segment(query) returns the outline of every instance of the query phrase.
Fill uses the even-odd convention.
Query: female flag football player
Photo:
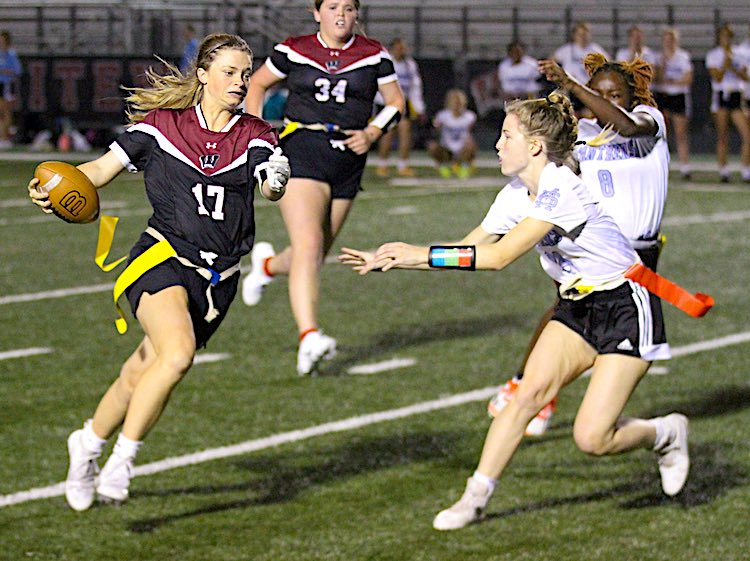
[[[662,324],[653,321],[645,286],[631,280],[634,272],[646,269],[628,240],[571,168],[578,168],[573,154],[578,128],[570,100],[555,91],[546,98],[512,102],[506,106],[506,117],[496,146],[503,174],[514,179],[501,191],[481,224],[456,245],[418,247],[399,242],[383,244],[374,254],[343,247],[339,260],[362,273],[395,268],[433,270],[449,268],[501,270],[535,247],[545,272],[560,285],[560,300],[532,350],[516,395],[494,419],[489,429],[480,460],[459,501],[436,516],[432,525],[439,530],[459,529],[482,518],[495,486],[520,444],[527,424],[561,389],[591,367],[592,374],[572,430],[578,448],[594,456],[616,455],[643,447],[657,452],[662,488],[667,495],[675,495],[683,488],[689,469],[687,418],[677,413],[647,420],[621,417],[624,407],[650,365],[650,355],[666,345]],[[657,345],[645,348],[638,343],[652,337]],[[632,342],[626,349],[623,339]]]
[[[277,255],[269,243],[258,243],[252,254],[252,272],[243,280],[242,295],[246,305],[255,305],[260,301],[264,287],[279,275],[289,275],[289,297],[299,336],[297,372],[302,376],[315,373],[321,361],[332,358],[336,351],[336,340],[319,330],[320,271],[325,257],[341,229],[359,190],[368,151],[384,132],[397,123],[404,110],[404,101],[390,55],[381,44],[354,32],[360,0],[315,0],[313,14],[320,30],[314,34],[289,38],[275,47],[273,53],[252,77],[246,106],[251,113],[260,114],[264,94],[269,87],[285,78],[289,89],[285,118],[286,127],[281,134],[281,146],[290,159],[292,174],[286,195],[279,205],[291,244]],[[385,107],[368,123],[377,91],[382,95]]]
[[[125,293],[145,335],[99,403],[92,418],[68,437],[70,464],[64,491],[69,505],[77,511],[88,509],[97,495],[104,501],[121,503],[128,498],[135,457],[145,436],[158,420],[174,388],[189,370],[197,349],[204,346],[222,321],[237,290],[240,257],[251,250],[255,236],[253,190],[256,183],[265,197],[276,201],[283,195],[290,171],[287,159],[277,147],[277,137],[272,127],[261,119],[241,113],[251,71],[252,53],[245,40],[235,35],[212,34],[200,43],[197,60],[185,75],[170,65],[165,76],[149,71],[150,88],[134,88],[128,98],[131,127],[114,141],[106,155],[78,167],[99,189],[125,169],[144,172],[145,190],[153,209],[147,228],[130,252],[130,263],[118,280],[132,277]],[[121,426],[121,430],[110,457],[99,474],[97,460],[106,442]],[[36,190],[38,180],[32,178],[28,189],[33,202],[50,213],[48,196]],[[125,331],[124,318],[119,318],[118,329]]]

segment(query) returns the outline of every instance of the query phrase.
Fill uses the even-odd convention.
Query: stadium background
[[[16,1],[0,0],[2,27],[10,29],[25,68],[17,120],[23,138],[30,139],[36,130],[55,128],[62,117],[69,117],[77,128],[99,130],[99,142],[106,143],[109,128],[123,121],[120,85],[135,85],[146,67],[154,63],[154,54],[176,61],[182,53],[184,26],[192,23],[199,36],[220,30],[237,33],[246,38],[261,62],[277,42],[289,35],[311,32],[316,28],[308,8],[312,0],[268,0],[246,1],[125,0],[120,2],[44,0],[25,5]],[[384,43],[395,37],[404,37],[422,70],[427,108],[430,116],[442,107],[445,90],[458,86],[474,94],[471,98],[474,110],[493,70],[505,54],[506,45],[515,38],[525,42],[529,54],[542,59],[566,41],[573,22],[584,20],[591,23],[593,39],[612,53],[626,42],[627,28],[636,23],[644,30],[648,45],[659,50],[659,30],[667,24],[679,27],[683,46],[693,57],[695,76],[692,95],[694,115],[691,124],[693,152],[712,152],[714,135],[708,110],[710,90],[704,55],[714,44],[714,31],[721,22],[733,23],[738,43],[748,31],[750,13],[744,0],[725,0],[709,3],[700,0],[652,1],[582,0],[573,4],[565,0],[517,2],[445,0],[367,0],[362,3],[359,20],[365,32]],[[479,108],[481,117],[476,131],[481,147],[490,150],[495,139],[498,111]],[[735,131],[731,142],[737,143]]]

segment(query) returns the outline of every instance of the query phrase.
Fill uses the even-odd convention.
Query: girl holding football
[[[64,491],[70,507],[79,511],[89,509],[97,494],[102,501],[120,503],[128,499],[135,457],[145,437],[161,415],[173,389],[188,372],[197,349],[204,346],[223,320],[237,289],[240,257],[251,250],[255,234],[253,202],[255,184],[266,198],[277,201],[284,193],[290,165],[277,146],[277,135],[266,121],[239,112],[248,87],[253,53],[242,37],[215,33],[202,40],[195,63],[186,76],[169,64],[165,76],[149,70],[150,87],[133,89],[128,98],[131,126],[111,144],[109,151],[98,159],[77,166],[97,188],[104,186],[125,169],[144,172],[146,192],[154,210],[147,228],[131,251],[129,265],[119,279],[131,278],[125,292],[134,314],[146,335],[120,369],[120,374],[102,397],[92,418],[67,438],[70,464]],[[36,189],[39,180],[32,179],[28,185],[31,199],[46,212],[51,212],[48,196]],[[113,452],[99,474],[98,459],[106,442],[121,427]],[[127,326],[121,317],[117,327],[122,333]]]
[[[502,173],[514,179],[501,191],[481,224],[455,245],[421,247],[400,243],[386,243],[373,253],[344,248],[339,259],[363,275],[374,270],[387,271],[394,268],[433,270],[448,268],[501,270],[535,247],[545,272],[560,286],[560,296],[551,320],[543,329],[531,353],[516,395],[495,417],[489,429],[478,465],[459,501],[436,516],[432,525],[439,530],[457,529],[482,519],[495,486],[520,444],[527,424],[561,389],[591,367],[592,375],[573,427],[573,437],[579,449],[593,456],[618,454],[640,448],[651,448],[657,452],[664,493],[674,495],[682,489],[689,469],[687,418],[678,414],[647,420],[620,417],[629,398],[649,367],[651,356],[666,345],[662,323],[654,322],[645,288],[624,276],[640,260],[632,246],[573,169],[578,169],[573,153],[579,127],[569,99],[555,91],[546,98],[510,102],[496,146]]]
[[[286,128],[281,134],[281,146],[290,159],[292,173],[287,194],[279,205],[291,244],[277,255],[269,243],[258,243],[252,254],[252,272],[243,280],[242,295],[246,305],[255,305],[260,301],[264,287],[279,275],[289,275],[289,298],[298,331],[297,373],[302,376],[313,374],[321,361],[332,358],[336,351],[336,340],[320,331],[318,323],[318,306],[320,295],[320,271],[325,257],[344,224],[361,184],[368,150],[387,130],[397,123],[404,110],[404,101],[390,55],[378,42],[355,33],[360,0],[315,0],[313,14],[320,30],[315,34],[292,37],[275,46],[273,53],[252,77],[246,106],[251,113],[260,114],[263,97],[268,88],[285,78],[289,91],[285,114]],[[377,91],[383,96],[384,108],[370,121],[373,102]]]

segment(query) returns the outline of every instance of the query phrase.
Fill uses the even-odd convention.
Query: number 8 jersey
[[[645,112],[651,115],[657,124],[658,130],[655,136],[626,137],[613,133],[608,143],[598,146],[583,144],[577,145],[575,152],[580,164],[582,177],[590,192],[603,206],[629,240],[655,240],[658,236],[667,195],[668,177],[670,156],[667,142],[665,121],[661,112],[656,108],[645,105],[637,105],[632,112]],[[578,141],[590,141],[602,132],[602,128],[596,120],[580,119]]]
[[[287,81],[289,92],[285,113],[287,119],[305,124],[324,123],[333,123],[344,129],[365,129],[372,112],[374,99],[379,85],[396,81],[397,77],[391,57],[385,48],[378,42],[356,34],[341,48],[329,48],[318,33],[310,35],[291,37],[274,47],[274,53],[264,62],[273,74]]]

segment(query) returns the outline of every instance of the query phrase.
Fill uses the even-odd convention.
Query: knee
[[[513,400],[519,409],[531,419],[555,396],[549,397],[551,389],[547,386],[531,382],[524,381],[520,385]]]
[[[607,438],[606,434],[592,427],[583,427],[576,424],[573,431],[574,440],[578,449],[589,455],[599,457],[609,454],[610,450],[610,443],[611,439]]]
[[[323,259],[324,239],[322,231],[319,235],[307,236],[292,245],[292,260],[296,262],[321,263]]]
[[[196,350],[194,344],[186,341],[171,346],[159,353],[157,360],[160,370],[164,376],[172,379],[174,384],[179,382],[192,365]]]

